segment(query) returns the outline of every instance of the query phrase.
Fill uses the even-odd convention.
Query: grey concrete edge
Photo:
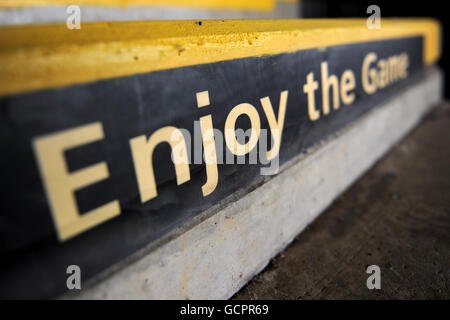
[[[422,118],[442,97],[442,74],[438,68],[430,68],[424,77],[340,132],[314,148],[283,165],[278,175],[269,179],[263,178],[252,186],[242,189],[193,220],[190,224],[176,230],[160,241],[142,250],[129,259],[109,269],[91,281],[82,285],[81,291],[59,297],[66,299],[228,299],[264,268],[271,259],[281,251],[343,192],[394,145],[419,123]]]

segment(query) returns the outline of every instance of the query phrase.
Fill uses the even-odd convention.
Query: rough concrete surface
[[[399,144],[372,169],[340,197],[283,252],[271,261],[268,267],[233,297],[238,299],[450,299],[450,104],[445,102],[428,115],[421,125]],[[381,268],[381,290],[368,290],[366,284],[366,267],[375,264]]]

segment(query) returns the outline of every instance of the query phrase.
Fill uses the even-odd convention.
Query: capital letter
[[[371,53],[367,54],[365,58],[364,59],[362,69],[362,83],[364,91],[368,94],[372,94],[376,92],[377,89],[376,78],[377,77],[376,72],[374,69],[369,69],[371,63],[377,60],[377,56],[375,53],[371,52]]]
[[[99,163],[77,171],[73,173],[69,173],[65,159],[64,152],[69,149],[100,140],[104,138],[103,128],[100,122],[95,123],[72,129],[65,130],[60,132],[36,138],[33,142],[34,151],[37,158],[40,170],[41,176],[43,180],[53,217],[60,241],[66,240],[84,231],[116,216],[120,214],[120,209],[119,202],[115,200],[100,207],[92,210],[82,215],[78,212],[74,191],[102,180],[107,179],[109,175],[106,162]]]

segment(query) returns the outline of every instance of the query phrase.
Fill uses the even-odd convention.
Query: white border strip
[[[223,10],[186,8],[182,7],[140,6],[118,7],[90,6],[80,5],[81,13],[81,22],[116,21],[164,20],[189,20],[222,19],[270,19],[299,18],[300,14],[299,3],[283,3],[277,2],[275,9],[271,12],[264,12],[248,10]],[[70,14],[65,13],[68,6],[54,5],[49,6],[33,7],[0,9],[0,25],[38,24],[49,23],[65,23]]]

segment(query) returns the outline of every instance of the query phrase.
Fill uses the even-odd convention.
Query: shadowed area
[[[272,260],[266,269],[235,295],[235,299],[450,299],[450,103],[445,103],[434,109],[415,130],[392,150],[367,173],[339,198],[282,253]],[[381,290],[368,290],[366,286],[366,268],[370,265],[378,265],[381,270]]]

